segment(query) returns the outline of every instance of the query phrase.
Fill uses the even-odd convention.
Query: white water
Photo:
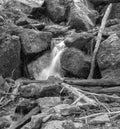
[[[43,69],[44,70],[40,73],[39,80],[46,80],[51,76],[57,77],[61,78],[60,73],[60,57],[65,48],[65,46],[64,41],[61,42],[55,45],[52,51],[51,56],[51,60],[50,64],[47,68]]]

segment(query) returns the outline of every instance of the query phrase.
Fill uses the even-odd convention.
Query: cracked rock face
[[[25,54],[38,53],[45,50],[49,47],[50,47],[51,43],[52,35],[50,32],[46,32],[38,31],[31,29],[24,29],[20,35],[21,39],[21,44],[22,42],[24,52]]]
[[[87,78],[88,74],[89,74],[90,66],[90,58],[86,56],[85,56],[83,52],[75,48],[68,48],[70,49],[66,49],[63,53],[61,57],[61,68],[66,71],[66,75],[68,71],[69,75],[70,74],[80,78]]]
[[[120,64],[120,39],[117,34],[112,34],[112,35],[108,37],[105,41],[102,42],[100,48],[98,52],[97,58],[100,69],[103,77],[106,78],[112,78],[117,77],[117,79],[120,75],[119,72],[120,74],[119,70]]]

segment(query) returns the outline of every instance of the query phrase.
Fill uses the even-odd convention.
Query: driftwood
[[[38,106],[36,107],[29,112],[26,116],[23,117],[25,118],[20,119],[18,122],[12,125],[11,126],[9,129],[19,129],[24,125],[30,120],[31,116],[35,115],[40,112],[40,107]]]
[[[99,79],[89,79],[85,80],[87,79],[79,80],[75,79],[77,80],[66,80],[68,79],[64,80],[64,82],[68,84],[81,86],[94,87],[98,86],[103,87],[107,87],[120,86],[120,80],[117,79],[115,80]]]
[[[89,79],[93,78],[93,77],[95,66],[96,57],[98,52],[102,37],[102,34],[104,30],[106,23],[107,20],[111,11],[112,5],[111,3],[108,7],[102,20],[101,26],[98,33],[97,40],[93,54],[91,65],[90,73],[88,77]]]
[[[88,97],[82,93],[76,88],[72,86],[65,83],[60,84],[64,87],[62,88],[65,88],[70,92],[74,94],[78,99],[74,102],[74,104],[78,101],[82,99],[83,101],[84,99],[84,102],[88,103],[86,104],[96,105],[96,101]],[[82,103],[81,104],[82,106]]]

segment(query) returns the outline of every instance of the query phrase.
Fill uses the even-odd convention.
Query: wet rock
[[[82,33],[77,33],[75,32],[70,35],[66,37],[65,41],[64,41],[66,46],[69,47],[73,47],[81,50],[87,53],[89,53],[91,50],[92,46],[91,42],[90,42],[93,37],[93,35],[89,33],[84,32]]]
[[[46,123],[42,126],[42,129],[78,129],[82,127],[83,126],[82,123],[78,122],[74,122],[71,120],[63,120],[61,121],[55,120],[51,121],[50,121]]]
[[[24,100],[18,104],[15,110],[15,113],[22,115],[24,115],[28,114],[31,110],[37,106],[39,105],[34,101],[25,99],[26,100]]]
[[[45,98],[41,98],[37,100],[37,101],[41,108],[42,112],[45,111],[51,107],[53,107],[57,105],[58,104],[60,104],[61,100],[60,101],[60,97],[43,97]]]
[[[20,62],[21,64],[20,59],[20,55],[21,47],[19,39],[19,37],[14,35],[12,36],[8,34],[1,36],[0,39],[1,42],[0,47],[0,63],[1,61],[0,66],[0,74],[4,77],[11,77],[11,76],[15,78],[18,78],[20,75]]]
[[[69,2],[69,9],[70,7],[69,11],[70,10],[68,14],[69,18],[68,19],[68,25],[72,27],[73,29],[74,27],[77,31],[80,30],[87,30],[94,26],[94,24],[96,20],[96,18],[98,14],[95,10],[94,12],[94,9],[91,4],[92,3],[90,3],[87,1],[86,0],[87,4],[86,6],[85,3],[81,1],[76,0],[75,4],[72,0],[72,2]]]
[[[32,75],[30,76],[36,79],[36,80],[40,78],[40,73],[41,75],[42,70],[48,66],[50,62],[50,52],[46,52],[45,54],[40,57],[36,60],[30,63],[30,65],[29,63],[27,67],[30,75]]]
[[[86,56],[85,56],[83,52],[78,50],[79,49],[73,48],[69,48],[67,49],[62,53],[61,58],[61,67],[65,72],[66,75],[64,76],[71,76],[69,75],[81,78],[87,78],[89,73],[90,67],[90,58]]]
[[[100,48],[98,52],[97,58],[99,67],[100,67],[101,73],[103,78],[107,78],[111,79],[115,78],[119,78],[120,76],[119,68],[120,64],[120,39],[117,34],[112,34],[112,35],[108,37],[105,41],[102,42]]]
[[[31,29],[24,29],[20,35],[21,39],[21,44],[22,42],[24,52],[25,54],[38,53],[45,50],[50,47],[51,44],[49,43],[51,43],[52,35],[50,32],[46,32],[38,31]]]
[[[60,22],[65,20],[65,10],[66,10],[64,6],[60,0],[45,0],[45,4],[47,13],[50,18],[55,22]]]

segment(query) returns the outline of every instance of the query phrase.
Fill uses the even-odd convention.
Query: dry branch
[[[23,116],[25,117],[21,119],[16,123],[12,125],[11,126],[9,129],[19,129],[25,124],[27,124],[25,123],[29,121],[28,120],[32,117],[30,116],[36,115],[39,111],[40,113],[40,107],[38,106],[36,107],[29,112],[26,116]]]
[[[98,33],[97,40],[93,54],[91,65],[90,73],[88,77],[90,80],[93,76],[94,72],[95,64],[97,53],[98,52],[102,37],[102,34],[104,30],[106,22],[108,18],[111,11],[112,5],[111,3],[108,7],[102,20],[101,26]]]
[[[92,100],[94,99],[89,98],[79,91],[77,88],[73,87],[72,86],[65,83],[62,83],[61,85],[66,88],[66,89],[72,93],[79,98],[77,100],[83,99],[81,100],[83,100],[87,103],[89,104],[96,105],[96,101]]]

